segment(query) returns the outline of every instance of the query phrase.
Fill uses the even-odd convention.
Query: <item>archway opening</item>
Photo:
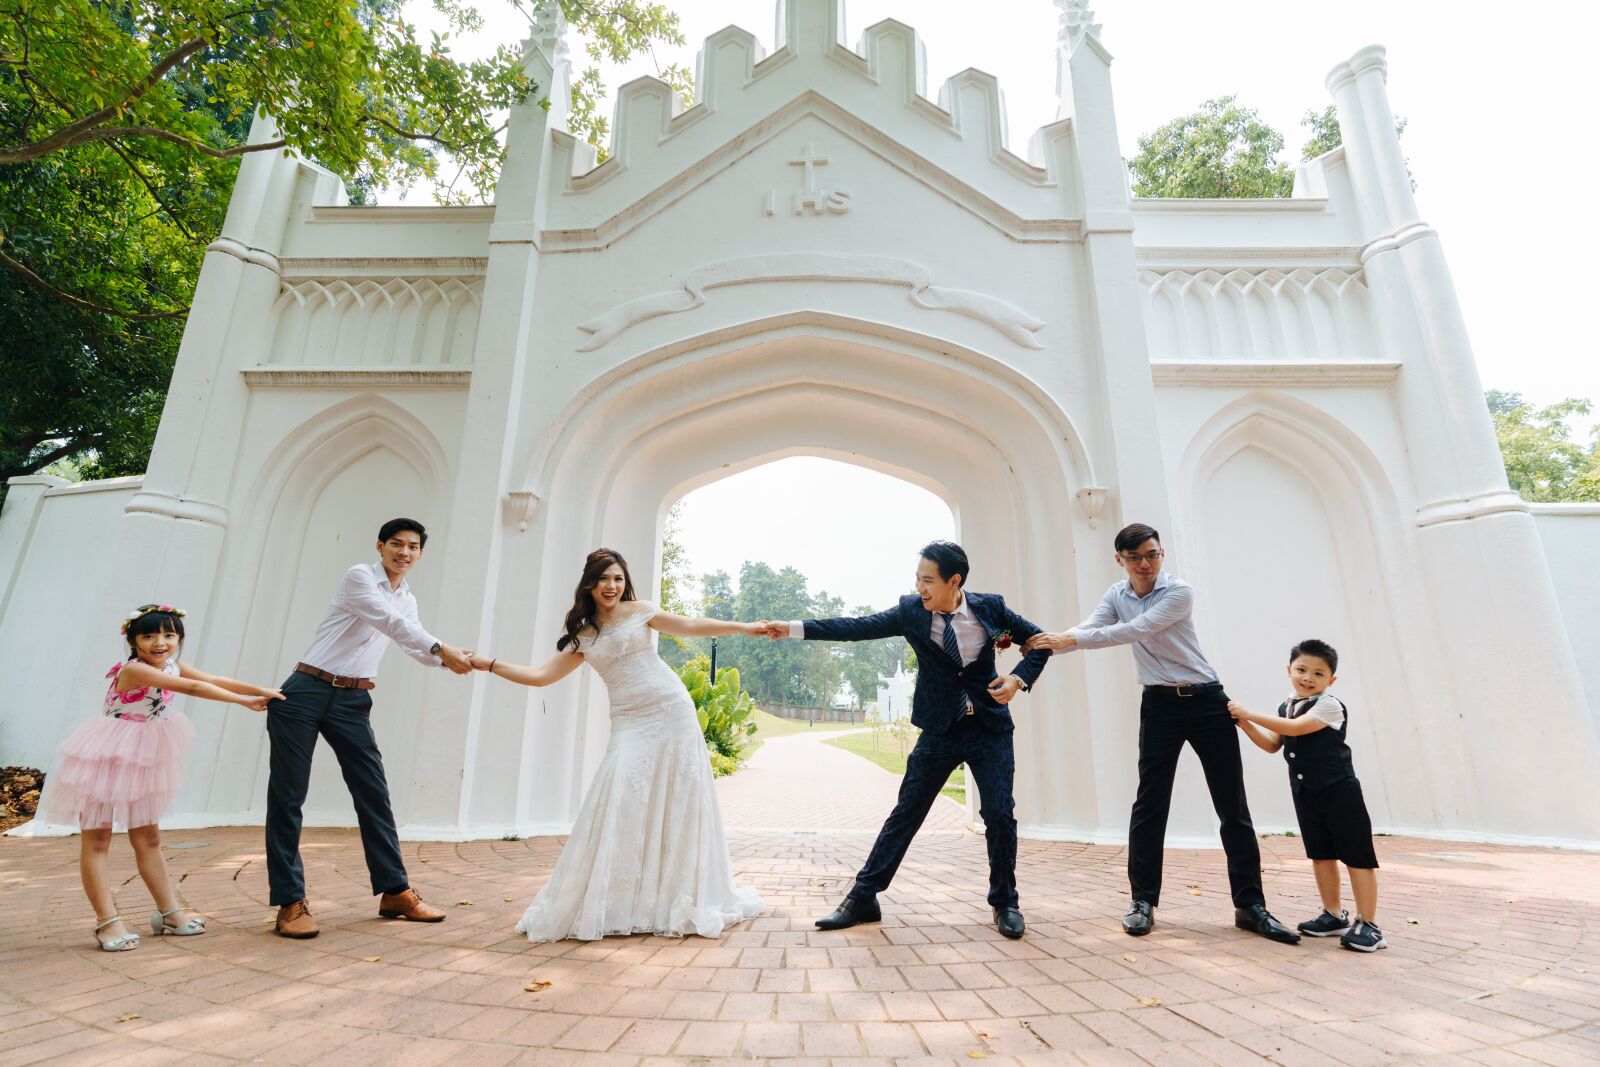
[[[948,501],[930,489],[856,461],[797,453],[759,464],[693,488],[667,507],[660,544],[660,600],[670,611],[743,621],[867,615],[890,608],[913,587],[919,548],[934,539],[959,540],[957,516]],[[757,638],[681,639],[663,636],[658,651],[690,681],[706,680],[704,729],[715,767],[727,774],[747,776],[723,787],[729,825],[772,825],[768,796],[791,796],[784,820],[804,830],[876,822],[886,814],[918,733],[910,722],[910,700],[918,664],[902,638],[844,643],[772,641]],[[966,801],[966,775],[959,767],[951,776],[933,822],[948,827],[960,826]]]

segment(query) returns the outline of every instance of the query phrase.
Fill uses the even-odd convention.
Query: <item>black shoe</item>
[[[881,921],[880,909],[875,898],[859,899],[848,896],[835,911],[823,918],[815,921],[815,926],[822,930],[833,930],[851,927],[860,923]]]
[[[1018,909],[1014,907],[994,908],[994,918],[998,930],[1003,936],[1014,940],[1023,937],[1025,930],[1024,918]]]
[[[1358,917],[1357,921],[1340,940],[1341,946],[1348,949],[1365,952],[1373,952],[1388,947],[1380,929],[1371,923]]]
[[[1342,934],[1349,930],[1351,925],[1347,912],[1342,911],[1337,917],[1324,908],[1317,918],[1297,924],[1297,929],[1304,935],[1314,937],[1328,937]]]
[[[1235,926],[1279,943],[1296,944],[1301,940],[1301,935],[1285,926],[1268,913],[1264,905],[1259,904],[1235,909]]]
[[[1135,900],[1121,921],[1126,933],[1133,936],[1143,936],[1149,933],[1154,927],[1152,907],[1148,902]]]

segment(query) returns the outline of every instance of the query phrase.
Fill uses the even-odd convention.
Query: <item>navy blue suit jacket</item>
[[[924,731],[941,735],[955,725],[964,712],[963,694],[967,695],[985,727],[1007,733],[1014,729],[1008,706],[997,703],[988,692],[988,685],[996,678],[994,638],[1006,630],[1018,648],[1041,629],[1009,609],[999,594],[964,593],[969,609],[990,636],[981,653],[971,664],[959,665],[932,637],[933,616],[917,594],[907,595],[894,607],[871,616],[804,621],[804,635],[806,640],[857,641],[902,636],[912,647],[918,660],[918,674],[913,701],[912,723]],[[1030,689],[1052,656],[1049,649],[1027,653],[1012,673],[1022,681],[1024,689]]]

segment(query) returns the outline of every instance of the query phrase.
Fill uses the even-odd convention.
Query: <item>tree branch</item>
[[[178,215],[167,205],[151,181],[143,172],[128,152],[121,146],[113,142],[111,146],[113,150],[126,164],[148,191],[159,208],[168,216],[184,235],[192,241],[199,240]]]
[[[206,46],[208,42],[205,38],[196,38],[185,43],[154,65],[149,73],[120,101],[102,108],[68,124],[49,137],[17,148],[0,151],[0,165],[26,162],[57,150],[85,140],[84,135],[119,114],[153,88],[173,69],[186,61]]]
[[[92,433],[81,437],[68,439],[56,448],[42,456],[28,458],[25,473],[36,474],[58,460],[82,451],[104,440],[104,434]]]
[[[133,313],[98,304],[59,289],[42,278],[24,264],[0,250],[0,264],[18,274],[31,285],[63,300],[81,310],[109,315],[131,321],[149,321],[180,317],[188,313],[189,307],[160,312]]]

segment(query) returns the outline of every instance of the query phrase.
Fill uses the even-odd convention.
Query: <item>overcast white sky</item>
[[[1409,122],[1403,142],[1417,181],[1421,214],[1442,234],[1485,386],[1513,390],[1540,404],[1575,394],[1600,401],[1600,348],[1588,309],[1594,303],[1586,254],[1600,244],[1600,217],[1587,206],[1600,151],[1580,123],[1595,102],[1593,42],[1600,37],[1600,5],[1534,0],[1513,4],[1452,0],[1357,0],[1312,4],[1283,0],[1106,0],[1094,7],[1113,66],[1120,135],[1125,155],[1135,154],[1137,137],[1212,96],[1235,94],[1286,136],[1291,163],[1305,138],[1300,116],[1329,102],[1322,80],[1329,69],[1360,47],[1378,42],[1389,49],[1391,103]],[[941,513],[948,534],[948,510],[926,492],[868,472],[844,478],[826,461],[793,459],[702,489],[689,498],[685,540],[698,569],[737,568],[747,543],[775,565],[793,562],[831,592],[876,603],[907,587],[908,573],[886,588],[867,579],[916,549]],[[997,74],[1006,97],[1012,150],[1024,155],[1033,130],[1055,119],[1055,5],[1046,0],[849,0],[846,38],[853,46],[864,28],[889,16],[917,27],[926,48],[930,97],[946,77],[970,66]],[[700,39],[733,22],[773,47],[774,23],[771,0],[674,0],[688,44],[658,52],[656,61],[692,64]],[[794,531],[795,544],[785,546],[769,516],[791,512],[750,506],[753,500],[808,499],[816,491],[832,502],[806,510],[840,520]],[[527,34],[522,17],[490,0],[479,0],[491,22],[484,39],[515,40]],[[646,59],[607,73],[611,86],[653,70]],[[849,528],[848,552],[817,533],[829,525]],[[886,554],[868,563],[858,558],[881,545]]]

